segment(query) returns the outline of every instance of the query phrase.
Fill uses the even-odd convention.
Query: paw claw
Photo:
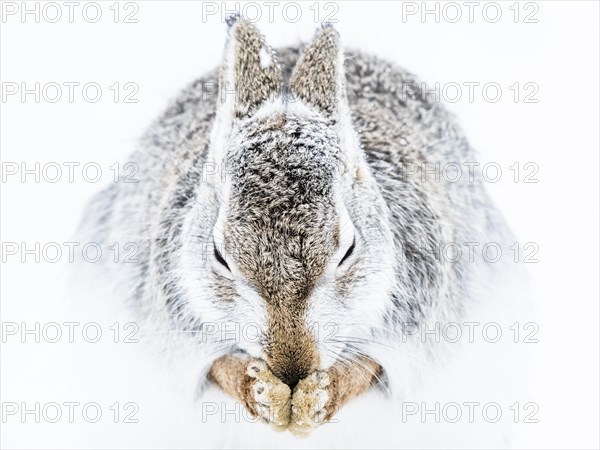
[[[315,372],[316,376],[317,379],[320,387],[325,387],[329,385],[330,381],[329,376],[327,372],[321,371],[323,372]]]
[[[247,374],[252,377],[255,378],[259,375],[261,371],[263,371],[267,370],[266,366],[267,365],[260,361],[255,361],[248,366],[247,370]]]

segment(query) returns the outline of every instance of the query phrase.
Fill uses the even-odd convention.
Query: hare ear
[[[344,172],[349,173],[362,158],[359,139],[353,127],[346,90],[343,51],[338,32],[331,25],[325,24],[317,33],[314,39],[305,49],[294,69],[291,77],[290,86],[291,94],[319,112],[331,121],[338,133],[343,151]]]
[[[325,24],[317,33],[314,39],[305,49],[294,69],[290,83],[290,90],[293,95],[328,116],[340,116],[347,105],[344,79],[343,52],[337,31],[330,24]]]
[[[217,100],[216,116],[210,137],[210,152],[212,160],[219,162],[227,155],[227,141],[235,121],[250,116],[265,102],[270,98],[276,98],[281,92],[282,76],[280,67],[275,58],[274,52],[265,42],[258,29],[238,15],[234,15],[227,18],[228,32],[224,55],[219,74],[219,86]]]
[[[224,57],[220,72],[219,85],[221,106],[226,106],[233,119],[238,119],[250,116],[264,102],[270,97],[274,98],[281,90],[282,77],[281,69],[276,60],[274,52],[265,42],[263,37],[257,28],[237,15],[227,18],[228,34]]]

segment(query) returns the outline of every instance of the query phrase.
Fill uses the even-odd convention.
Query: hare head
[[[344,83],[344,59],[338,33],[329,26],[322,27],[304,50],[287,78],[275,54],[254,26],[237,17],[229,20],[229,32],[219,79],[219,93],[207,159],[225,172],[202,178],[207,181],[196,187],[196,207],[186,222],[187,238],[183,249],[185,269],[184,290],[192,311],[205,321],[238,323],[245,332],[227,337],[220,336],[220,344],[265,359],[275,375],[291,386],[315,369],[328,367],[336,361],[365,350],[361,346],[373,328],[383,328],[394,280],[394,245],[388,211],[374,176],[365,159],[358,135],[354,129]],[[206,257],[199,256],[201,244]]]

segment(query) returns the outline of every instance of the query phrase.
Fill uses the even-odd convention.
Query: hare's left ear
[[[292,94],[327,117],[335,117],[346,112],[347,102],[344,78],[343,52],[338,32],[330,25],[325,25],[317,33],[314,39],[305,49],[294,69],[290,83],[290,90]]]
[[[295,99],[299,99],[311,108],[330,120],[337,131],[341,141],[346,170],[353,169],[361,158],[360,144],[353,126],[347,96],[345,78],[343,49],[337,31],[330,25],[326,24],[318,32],[310,44],[306,47],[293,71],[290,83],[290,91]]]

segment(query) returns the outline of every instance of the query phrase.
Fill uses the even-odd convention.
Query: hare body
[[[118,264],[112,278],[147,329],[163,332],[162,346],[178,349],[175,358],[193,382],[202,388],[211,378],[234,393],[247,388],[227,378],[232,366],[214,375],[210,369],[218,358],[239,354],[266,361],[274,375],[293,388],[314,373],[355,363],[366,368],[364,386],[353,386],[357,396],[375,383],[394,396],[405,396],[415,379],[444,351],[414,330],[464,320],[482,303],[487,285],[512,268],[504,261],[490,263],[481,252],[482,245],[493,242],[506,249],[511,238],[502,218],[490,202],[481,178],[470,179],[467,169],[477,158],[453,118],[423,88],[413,75],[372,55],[345,50],[342,68],[335,39],[326,28],[309,48],[293,47],[271,52],[252,30],[238,24],[238,35],[230,36],[222,72],[213,71],[186,88],[150,130],[131,159],[139,165],[138,183],[118,183],[99,194],[89,206],[85,228],[105,244],[135,242],[137,264]],[[221,99],[230,69],[236,100]],[[338,370],[334,385],[362,377]],[[335,92],[319,85],[322,73],[337,82]],[[245,93],[240,74],[248,69],[249,90]],[[285,97],[274,85],[291,86],[291,96]],[[447,171],[462,168],[462,176],[448,180]],[[463,252],[449,257],[447,244]],[[467,243],[476,243],[473,255],[467,255]],[[232,45],[245,38],[246,50]],[[247,68],[255,59],[261,65]]]

